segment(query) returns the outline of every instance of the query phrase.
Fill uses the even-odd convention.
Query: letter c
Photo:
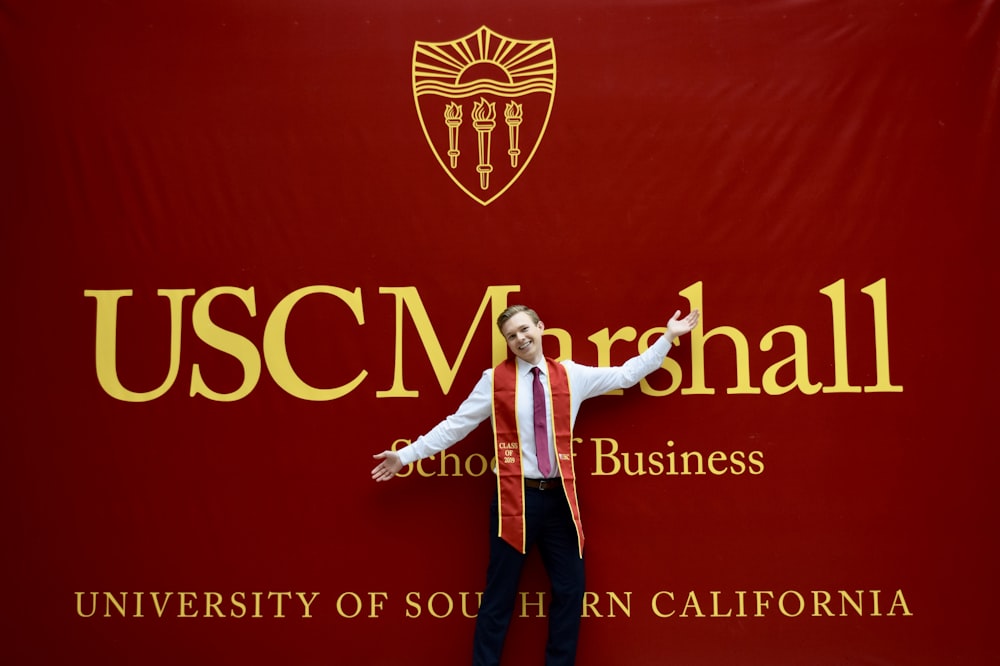
[[[677,612],[673,610],[668,613],[662,613],[659,608],[658,604],[658,600],[661,595],[666,595],[672,601],[674,600],[674,596],[672,592],[668,591],[660,591],[653,596],[652,601],[652,609],[655,615],[661,618],[665,618],[673,616]]]
[[[354,390],[367,377],[367,371],[363,370],[350,382],[341,386],[324,389],[311,386],[304,382],[293,369],[287,352],[285,336],[288,319],[293,308],[304,297],[311,294],[327,294],[337,297],[349,306],[359,324],[364,325],[363,308],[361,298],[361,291],[358,287],[352,292],[334,286],[316,285],[302,288],[289,294],[278,303],[269,318],[264,332],[263,345],[265,361],[270,373],[278,385],[291,395],[305,400],[324,401],[340,398]]]

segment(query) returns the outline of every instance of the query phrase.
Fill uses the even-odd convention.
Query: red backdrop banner
[[[995,398],[995,223],[1000,217],[998,124],[1000,16],[993,2],[486,2],[232,1],[5,2],[0,10],[0,150],[6,367],[2,454],[7,581],[6,653],[11,664],[466,664],[487,557],[492,444],[487,424],[444,454],[423,461],[385,485],[370,480],[373,453],[406,445],[455,409],[481,375],[507,353],[491,322],[505,306],[524,301],[542,314],[547,354],[593,365],[619,364],[648,346],[675,310],[701,309],[702,322],[639,387],[588,401],[577,424],[576,465],[589,564],[579,664],[988,664],[998,657],[991,635],[997,586],[997,452],[988,423]],[[536,554],[529,561],[505,656],[508,665],[539,661],[545,636],[549,590]]]

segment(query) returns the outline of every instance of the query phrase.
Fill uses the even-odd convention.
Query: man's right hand
[[[382,461],[373,468],[371,473],[373,480],[379,482],[391,480],[403,467],[397,452],[387,450],[373,456],[373,458]]]

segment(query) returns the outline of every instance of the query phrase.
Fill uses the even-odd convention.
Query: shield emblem
[[[547,126],[555,94],[556,66],[553,40],[519,40],[503,36],[484,26],[467,36],[448,42],[415,42],[412,69],[413,92],[418,116],[426,138],[439,164],[459,188],[484,206],[497,199],[514,183],[534,156]]]

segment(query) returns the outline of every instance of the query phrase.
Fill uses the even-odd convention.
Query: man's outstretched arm
[[[490,417],[492,405],[491,371],[483,373],[477,385],[455,413],[443,420],[431,430],[398,451],[386,450],[374,455],[375,459],[381,461],[371,470],[372,478],[376,481],[389,481],[405,466],[444,450],[461,440],[485,420]]]
[[[663,334],[644,352],[630,359],[620,366],[612,367],[594,367],[575,365],[574,370],[577,380],[574,386],[574,400],[582,401],[613,390],[630,388],[636,384],[644,377],[660,368],[675,339],[690,332],[698,323],[700,314],[696,309],[683,318],[679,309],[669,320]]]

